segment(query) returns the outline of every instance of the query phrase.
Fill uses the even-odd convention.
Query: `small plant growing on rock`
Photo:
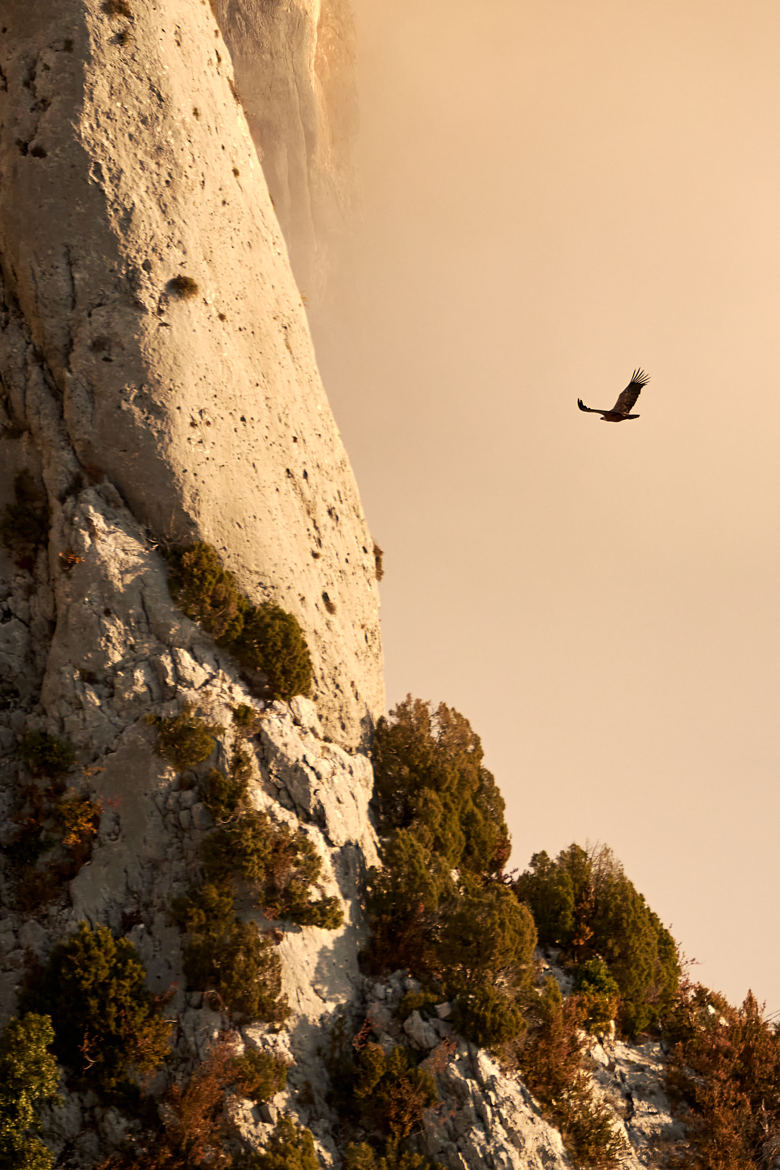
[[[619,1003],[619,988],[617,983],[612,977],[605,962],[598,957],[581,963],[573,969],[574,989],[578,999],[583,1019],[583,1025],[590,1033],[597,1034],[608,1029],[615,1019]]]
[[[312,665],[307,645],[299,623],[293,615],[272,603],[264,603],[246,610],[241,636],[231,647],[240,664],[251,671],[257,671],[265,675],[270,696],[286,701],[299,694],[308,695],[312,685]]]
[[[19,746],[20,755],[32,774],[36,776],[56,778],[70,770],[76,763],[75,751],[69,741],[41,731],[26,731],[21,738]]]
[[[430,1072],[418,1065],[416,1057],[404,1045],[397,1045],[389,1053],[371,1036],[376,1034],[367,1020],[354,1036],[342,1018],[332,1033],[329,1067],[331,1082],[331,1103],[350,1132],[364,1139],[360,1146],[353,1146],[353,1161],[346,1164],[374,1169],[416,1165],[407,1161],[401,1147],[411,1133],[418,1128],[425,1114],[438,1100],[435,1081]],[[433,1165],[425,1160],[418,1164],[422,1170]]]
[[[122,17],[131,19],[133,15],[132,10],[126,0],[104,0],[102,9],[105,14],[111,17]]]
[[[539,998],[532,1027],[520,1058],[523,1080],[541,1103],[544,1115],[559,1129],[576,1165],[597,1170],[616,1170],[622,1164],[626,1151],[626,1142],[613,1125],[608,1109],[593,1099],[590,1082],[585,1070],[586,1044],[582,1034],[582,1012],[575,996],[563,999],[556,979],[549,977]]]
[[[97,834],[102,810],[100,804],[76,792],[69,792],[57,805],[56,816],[61,825],[63,846],[74,854],[86,860],[90,853],[93,840]]]
[[[151,717],[151,721],[157,730],[156,751],[179,771],[183,771],[205,761],[212,754],[216,745],[215,738],[225,730],[219,725],[210,723],[195,713],[192,703],[185,703],[178,715],[167,717]]]
[[[199,285],[193,278],[187,275],[177,275],[168,281],[167,287],[168,291],[181,299],[190,299],[196,297],[199,291]]]
[[[384,576],[384,571],[383,562],[384,552],[378,544],[374,543],[373,548],[373,552],[375,564],[375,574],[377,582],[381,582]]]
[[[239,1156],[235,1163],[235,1170],[319,1170],[320,1163],[316,1153],[312,1132],[285,1115],[278,1122],[269,1139],[265,1150],[260,1153],[252,1152]]]
[[[349,1144],[345,1152],[345,1170],[443,1170],[442,1164],[433,1162],[423,1155],[399,1148],[397,1143],[388,1143],[383,1154],[379,1154],[366,1142]]]
[[[51,1017],[55,1031],[55,1051],[62,1063],[71,1067],[87,1084],[104,1091],[111,1091],[138,1077],[152,1072],[162,1064],[167,1053],[171,1022],[162,1018],[160,1004],[146,985],[144,968],[132,943],[126,938],[115,938],[105,926],[90,927],[83,921],[75,934],[55,947],[38,983],[29,988],[24,997],[30,1008],[44,1012]]]
[[[274,825],[267,813],[247,808],[239,816],[219,826],[203,842],[201,856],[207,874],[212,880],[221,881],[237,878],[249,883],[255,892],[259,903],[269,916],[285,918],[303,925],[313,925],[335,928],[343,922],[343,910],[337,898],[309,899],[310,888],[320,875],[322,861],[313,844],[302,830],[294,834],[286,825]]]
[[[244,1053],[234,1058],[231,1066],[236,1090],[243,1096],[258,1104],[269,1100],[284,1088],[287,1080],[287,1062],[272,1053],[247,1048]]]
[[[217,642],[228,644],[239,635],[243,625],[243,607],[240,593],[234,575],[223,567],[215,550],[210,545],[200,542],[184,548],[171,550],[168,555],[169,567],[169,586],[173,600],[188,617],[202,625]]]
[[[28,1013],[21,1018],[11,1018],[0,1036],[0,1165],[6,1170],[50,1170],[54,1157],[37,1135],[41,1128],[38,1114],[40,1106],[56,1099],[59,1074],[56,1060],[49,1050],[54,1034],[50,1018],[36,1013]]]
[[[202,542],[171,551],[168,556],[170,566],[169,583],[173,600],[185,614],[203,626],[219,644],[227,649],[250,675],[257,673],[264,677],[267,696],[287,700],[298,694],[308,694],[312,684],[312,665],[306,642],[297,618],[270,602],[255,605],[239,590],[234,574],[223,568],[214,548]]]
[[[254,707],[247,704],[240,704],[232,709],[232,720],[237,733],[244,737],[251,737],[257,732],[261,717]]]
[[[184,949],[184,966],[189,986],[214,995],[227,1010],[236,1016],[278,1022],[286,1019],[289,1009],[281,990],[281,964],[269,939],[262,935],[255,923],[244,923],[236,916],[232,891],[225,884],[207,883],[193,889],[187,896],[174,902],[173,914],[186,933]]]

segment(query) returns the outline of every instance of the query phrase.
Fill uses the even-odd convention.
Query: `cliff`
[[[127,5],[60,0],[35,8],[16,0],[4,8],[0,218],[3,289],[4,501],[23,462],[44,479],[56,531],[61,510],[89,486],[108,483],[154,541],[181,543],[201,538],[216,547],[249,595],[277,603],[300,619],[313,655],[317,704],[329,735],[348,745],[362,742],[384,701],[374,553],[354,480],[317,371],[304,310],[232,76],[229,53],[208,6],[179,1]],[[52,545],[53,565],[63,548]]]

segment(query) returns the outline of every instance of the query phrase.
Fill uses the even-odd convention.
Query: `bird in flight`
[[[600,414],[603,421],[618,422],[628,419],[635,419],[640,415],[630,413],[636,402],[642,389],[650,379],[648,375],[641,369],[637,369],[633,372],[631,380],[627,386],[620,394],[613,408],[607,410],[585,406],[582,399],[578,399],[578,406],[580,410]]]

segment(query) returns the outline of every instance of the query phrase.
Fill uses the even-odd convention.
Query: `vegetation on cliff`
[[[312,666],[308,648],[300,625],[294,616],[270,602],[255,605],[239,588],[234,575],[223,567],[215,550],[208,544],[200,542],[168,551],[169,581],[172,598],[185,614],[202,625],[218,644],[228,650],[249,674],[259,673],[265,680],[265,692],[269,697],[287,700],[298,694],[309,694],[312,683]]]

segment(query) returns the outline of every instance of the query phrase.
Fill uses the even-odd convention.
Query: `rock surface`
[[[184,0],[113,6],[94,0],[53,0],[45,5],[7,0],[0,44],[0,251],[5,288],[3,316],[4,468],[14,461],[6,452],[25,433],[54,503],[89,483],[108,481],[159,542],[204,539],[216,547],[252,599],[273,601],[297,615],[307,635],[314,663],[319,711],[329,736],[353,747],[364,739],[384,700],[374,555],[354,479],[317,372],[307,321],[242,107],[235,98],[229,54],[209,7]]]

